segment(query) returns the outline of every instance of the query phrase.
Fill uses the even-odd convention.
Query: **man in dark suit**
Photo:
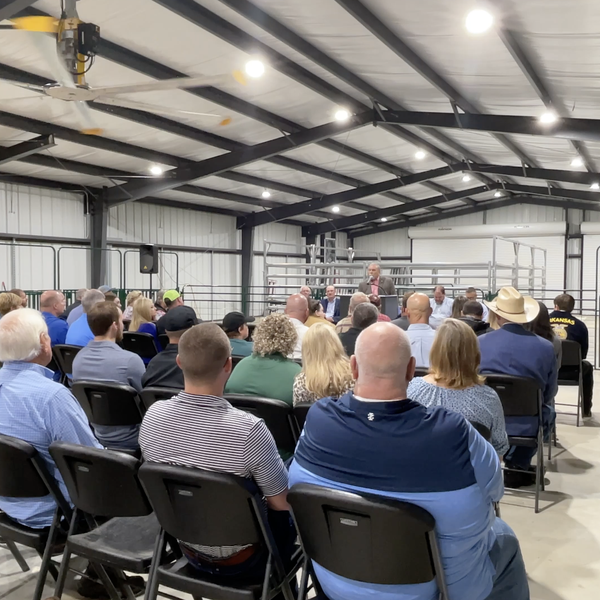
[[[368,268],[368,273],[369,277],[368,281],[362,282],[359,284],[358,291],[362,292],[368,295],[372,294],[377,296],[386,295],[396,295],[396,292],[393,280],[388,277],[382,276],[380,272],[380,266],[376,263],[371,263]]]
[[[321,304],[325,313],[325,318],[332,323],[337,324],[341,318],[340,311],[340,298],[336,297],[336,291],[334,286],[332,285],[326,287],[326,297],[321,300]]]

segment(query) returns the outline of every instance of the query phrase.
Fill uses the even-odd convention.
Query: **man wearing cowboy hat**
[[[491,312],[495,314],[500,329],[483,335],[479,339],[481,354],[480,372],[527,377],[538,381],[543,393],[543,421],[545,436],[550,429],[555,417],[553,402],[557,389],[557,366],[552,343],[526,330],[522,325],[532,322],[539,314],[539,304],[535,299],[523,295],[513,287],[504,287],[500,291],[496,299],[485,303]],[[527,471],[537,448],[511,447],[504,458],[506,466]],[[536,419],[524,417],[509,418],[505,421],[508,435],[535,435],[537,428]],[[534,484],[535,480],[535,473],[505,472],[505,485],[511,488]]]

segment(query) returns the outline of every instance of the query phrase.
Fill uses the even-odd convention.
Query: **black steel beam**
[[[509,177],[516,177],[558,181],[565,183],[588,185],[595,183],[600,183],[600,174],[583,172],[560,170],[518,167],[480,164],[473,163],[468,166],[476,172]],[[556,190],[557,194],[560,190]]]
[[[90,259],[91,287],[96,289],[102,285],[106,284],[107,264],[106,252],[107,244],[108,221],[109,207],[102,195],[96,197],[89,195],[87,196],[90,218],[90,238],[91,254]]]
[[[254,239],[254,228],[250,227],[244,227],[241,231],[241,258],[242,266],[241,275],[242,297],[242,312],[246,315],[250,315],[250,292],[252,284],[253,251]]]
[[[600,203],[600,192],[594,191],[571,190],[571,189],[535,186],[528,186],[516,184],[505,184],[504,187],[507,191],[520,194],[529,194],[537,196],[543,196],[577,200],[583,200]]]
[[[38,0],[0,0],[0,21],[10,19],[16,16],[20,12],[28,8]]]
[[[374,210],[370,212],[352,216],[332,219],[322,223],[318,223],[307,225],[303,227],[303,236],[312,235],[316,235],[328,232],[340,230],[378,220],[384,218],[389,218],[398,217],[406,213],[417,209],[426,208],[436,205],[457,200],[462,200],[471,196],[475,196],[502,187],[498,184],[487,186],[482,186],[465,190],[453,192],[443,196],[437,196],[416,201],[406,205],[400,206],[396,206]]]
[[[52,135],[44,135],[33,139],[21,142],[9,147],[0,147],[0,166],[15,160],[19,160],[41,151],[52,147],[56,145]]]
[[[569,117],[569,112],[562,100],[552,93],[540,75],[539,70],[535,68],[531,60],[520,35],[514,30],[500,26],[496,29],[500,38],[540,99],[548,109],[554,110],[562,117]],[[582,158],[587,169],[592,172],[597,170],[596,164],[584,143],[574,140],[570,140],[571,145]]]
[[[391,111],[386,111],[382,116],[376,115],[375,120],[381,123],[395,123],[430,128],[440,128],[500,133],[549,137],[570,140],[590,141],[595,142],[600,141],[600,120],[588,119],[559,118],[555,123],[543,124],[538,118],[521,116],[459,114],[458,117],[452,113],[407,112]]]
[[[288,150],[304,146],[338,134],[355,130],[370,122],[372,116],[369,111],[352,116],[346,123],[334,122],[312,128],[308,130],[288,135],[257,144],[247,149],[232,152],[185,166],[180,167],[171,172],[169,178],[156,178],[151,181],[131,182],[119,188],[113,188],[106,191],[106,199],[111,206],[124,202],[140,199],[147,195],[171,189],[181,184],[224,172],[231,169],[277,155]]]
[[[393,32],[367,8],[358,0],[335,0],[339,4],[385,45],[423,77],[450,100],[467,113],[481,114],[481,108],[463,96],[450,82],[445,79],[428,63]],[[492,135],[503,145],[517,156],[521,161],[536,167],[535,161],[521,148],[512,140],[501,134]],[[227,3],[231,0],[221,0]]]
[[[566,210],[570,209],[591,211],[594,212],[600,212],[600,204],[596,202],[597,203],[582,202],[574,200],[563,200],[546,196],[523,196],[523,203],[531,204],[535,205],[561,208]]]

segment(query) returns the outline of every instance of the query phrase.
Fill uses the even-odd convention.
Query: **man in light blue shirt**
[[[95,337],[91,330],[88,323],[87,314],[94,305],[105,300],[104,294],[98,290],[89,290],[83,295],[81,306],[83,313],[74,323],[70,324],[66,339],[66,344],[84,347]]]
[[[432,310],[431,319],[435,324],[436,328],[445,319],[450,317],[452,313],[453,300],[445,296],[445,288],[442,286],[436,286],[434,290],[434,296],[430,301],[430,306]]]
[[[326,319],[336,325],[341,319],[340,306],[340,298],[336,297],[336,291],[335,286],[331,285],[326,287],[326,297],[320,300],[324,310]]]
[[[0,373],[0,433],[20,439],[34,446],[44,461],[50,474],[56,479],[63,494],[68,498],[67,491],[59,472],[48,451],[49,445],[56,440],[88,446],[101,448],[90,428],[84,411],[68,389],[62,385],[52,381],[53,372],[46,368],[52,357],[51,343],[47,327],[41,314],[33,309],[22,309],[8,314],[0,322],[0,360],[4,363]],[[56,506],[54,501],[49,495],[41,498],[12,498],[0,497],[0,509],[20,524],[34,528],[45,528],[51,525]]]
[[[435,332],[429,324],[429,320],[432,310],[429,302],[429,298],[423,293],[414,293],[409,298],[407,304],[407,314],[410,324],[407,330],[407,333],[410,340],[411,352],[416,361],[416,367],[421,368],[429,368],[429,355],[435,336]]]

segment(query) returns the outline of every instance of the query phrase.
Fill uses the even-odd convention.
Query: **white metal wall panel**
[[[354,239],[354,246],[355,250],[375,253],[377,252],[381,253],[382,257],[389,256],[410,256],[411,250],[411,242],[408,237],[407,228],[401,229],[359,237]],[[356,260],[360,260],[360,252],[357,255]]]
[[[584,308],[591,309],[595,309],[596,267],[596,254],[597,250],[600,246],[600,232],[596,234],[584,234],[583,239],[583,281],[582,286],[583,288]]]

